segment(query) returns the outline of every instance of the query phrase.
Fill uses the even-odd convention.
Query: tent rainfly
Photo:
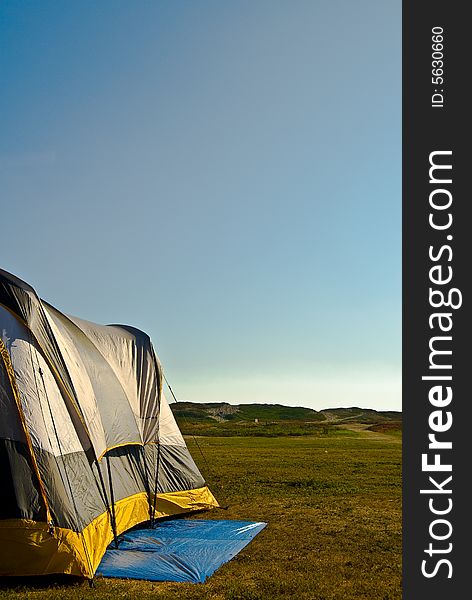
[[[137,524],[154,519],[219,506],[190,455],[164,395],[162,369],[149,337],[140,330],[124,325],[99,325],[64,314],[39,298],[30,285],[0,269],[0,575],[69,574],[92,578],[109,544],[119,535]]]

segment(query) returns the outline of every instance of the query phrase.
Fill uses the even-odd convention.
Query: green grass
[[[338,429],[334,424],[326,423],[298,421],[294,420],[282,421],[261,421],[257,423],[253,421],[238,421],[230,420],[221,422],[200,420],[194,421],[179,416],[177,420],[183,435],[196,436],[229,437],[236,436],[270,437],[293,436],[327,436],[352,435],[348,430]]]
[[[1,583],[0,598],[68,599],[73,600],[109,599],[252,600],[292,599],[309,600],[392,600],[401,598],[401,438],[395,433],[361,430],[347,432],[339,431],[329,435],[288,437],[200,437],[198,442],[210,467],[210,472],[193,440],[188,440],[192,453],[222,504],[230,504],[227,511],[214,511],[191,518],[237,519],[268,521],[268,526],[236,558],[224,565],[204,584],[158,583],[97,579],[95,589],[89,589],[87,582],[49,587],[17,583]]]

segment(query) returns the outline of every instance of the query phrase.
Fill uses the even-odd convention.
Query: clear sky
[[[181,400],[280,403],[318,408],[358,405],[384,409],[401,408],[401,2],[397,0],[233,0],[100,0],[79,2],[3,0],[0,5],[0,265],[32,284],[40,295],[63,311],[100,323],[129,323],[149,332],[175,392]]]

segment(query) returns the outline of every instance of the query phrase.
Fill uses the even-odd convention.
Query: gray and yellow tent
[[[161,367],[148,335],[134,328],[122,325],[102,326],[63,314],[39,298],[29,285],[7,272],[0,271],[0,575],[33,575],[65,573],[92,578],[107,547],[114,537],[142,522],[180,513],[219,506],[206,485],[188,450],[163,393]]]

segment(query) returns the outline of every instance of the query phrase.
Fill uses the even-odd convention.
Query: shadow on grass
[[[15,591],[19,592],[27,590],[31,591],[32,588],[38,590],[54,588],[66,588],[63,593],[67,593],[67,588],[71,588],[83,585],[88,581],[81,577],[69,575],[61,575],[28,576],[10,576],[0,577],[0,590],[5,591]]]

